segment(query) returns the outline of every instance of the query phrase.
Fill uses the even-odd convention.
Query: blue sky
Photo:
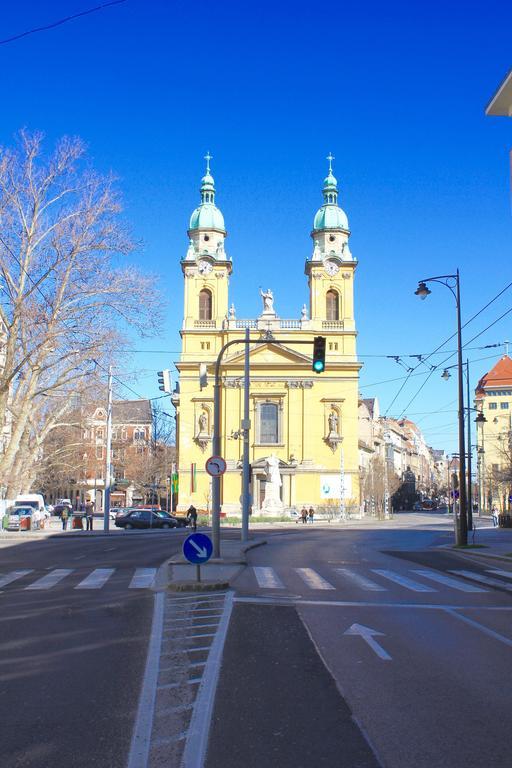
[[[125,377],[141,395],[158,396],[155,372],[177,359],[182,309],[182,278],[179,263],[187,248],[186,227],[196,204],[206,149],[213,154],[212,168],[229,235],[226,247],[235,267],[229,292],[240,316],[255,316],[260,310],[259,285],[273,287],[277,312],[283,317],[298,317],[308,292],[303,266],[312,246],[309,236],[327,166],[325,155],[333,151],[341,204],[350,218],[352,251],[357,258],[356,317],[359,329],[358,350],[365,365],[360,379],[363,396],[377,396],[385,413],[402,382],[377,383],[405,375],[404,368],[378,355],[411,355],[433,351],[455,328],[455,309],[449,292],[440,285],[425,303],[412,294],[419,278],[461,270],[463,318],[469,318],[510,281],[511,204],[508,150],[512,143],[512,120],[484,117],[484,107],[512,64],[509,53],[512,8],[503,2],[342,2],[327,4],[211,2],[131,0],[0,47],[2,78],[1,143],[8,143],[21,125],[45,131],[50,143],[63,134],[79,134],[88,144],[96,167],[118,173],[125,202],[125,214],[142,246],[132,259],[161,276],[163,290],[169,301],[165,332],[161,338],[136,344],[137,349],[169,349],[169,353],[134,355],[133,367],[142,370],[136,379]],[[388,414],[406,413],[420,424],[432,446],[456,451],[456,383],[442,381],[437,371],[409,406],[424,377],[412,375]],[[54,0],[50,3],[20,1],[2,9],[2,39],[94,6],[93,0]],[[512,305],[512,288],[463,331],[468,341]],[[512,338],[511,314],[468,346],[482,346]],[[471,350],[473,386],[503,350]]]

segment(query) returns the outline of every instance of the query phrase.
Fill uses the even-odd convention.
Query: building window
[[[117,427],[113,427],[112,432],[112,440],[118,440],[118,429]]]
[[[507,402],[501,402],[500,407],[503,410],[508,410],[509,408],[509,403]]]
[[[97,428],[96,433],[96,437],[99,439],[103,439],[104,437],[104,432],[103,428]]]
[[[490,402],[489,405],[489,409],[492,410],[497,410],[497,403],[495,402]]]
[[[332,351],[337,351],[338,349],[338,343],[336,342],[329,342],[329,350]]]
[[[210,348],[210,342],[201,342],[201,349],[204,350],[209,350]]]
[[[279,440],[279,409],[277,404],[273,403],[262,403],[260,406],[260,419],[259,423],[260,443],[267,444],[277,444]]]
[[[339,298],[337,292],[333,290],[329,290],[326,295],[326,317],[327,321],[335,321],[339,320]]]
[[[212,320],[212,295],[210,291],[206,289],[202,289],[199,294],[199,320]]]
[[[101,446],[96,446],[96,459],[103,459],[103,447]]]
[[[145,440],[145,430],[141,428],[136,428],[133,434],[133,438],[134,442],[140,442]]]

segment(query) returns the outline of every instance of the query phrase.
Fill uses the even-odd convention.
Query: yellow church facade
[[[215,187],[207,155],[207,169],[201,185],[201,203],[192,214],[188,231],[189,245],[182,266],[184,285],[184,309],[181,356],[177,364],[180,384],[173,400],[176,407],[179,484],[178,510],[184,511],[192,504],[199,509],[211,509],[211,479],[204,466],[212,451],[214,412],[214,372],[216,359],[223,345],[235,339],[244,340],[247,328],[250,336],[250,390],[249,425],[244,420],[244,344],[230,346],[221,360],[220,424],[221,454],[228,465],[221,484],[221,514],[237,516],[241,513],[243,430],[249,426],[250,488],[253,515],[286,515],[305,506],[313,506],[318,514],[337,514],[357,505],[359,494],[358,438],[358,377],[361,364],[357,361],[354,310],[354,275],[357,263],[348,247],[350,234],[347,216],[338,205],[338,189],[329,158],[329,171],[323,186],[324,202],[314,218],[312,255],[305,262],[305,274],[309,291],[309,307],[305,303],[299,318],[282,318],[276,313],[272,288],[261,291],[261,314],[253,318],[238,318],[228,290],[230,277],[235,266],[225,251],[226,231],[222,214],[215,202]],[[318,335],[326,338],[326,371],[318,375],[312,371],[313,340]]]

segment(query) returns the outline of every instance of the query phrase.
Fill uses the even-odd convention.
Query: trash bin
[[[512,528],[512,516],[509,514],[500,514],[498,520],[499,527],[508,528]]]
[[[81,515],[73,515],[72,520],[72,529],[77,529],[82,530],[84,529],[83,520],[83,515],[79,514]]]

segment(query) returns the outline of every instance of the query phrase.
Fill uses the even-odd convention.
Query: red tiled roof
[[[504,355],[489,372],[485,374],[480,380],[476,388],[476,395],[483,396],[485,388],[492,388],[512,385],[512,360],[508,355]]]

